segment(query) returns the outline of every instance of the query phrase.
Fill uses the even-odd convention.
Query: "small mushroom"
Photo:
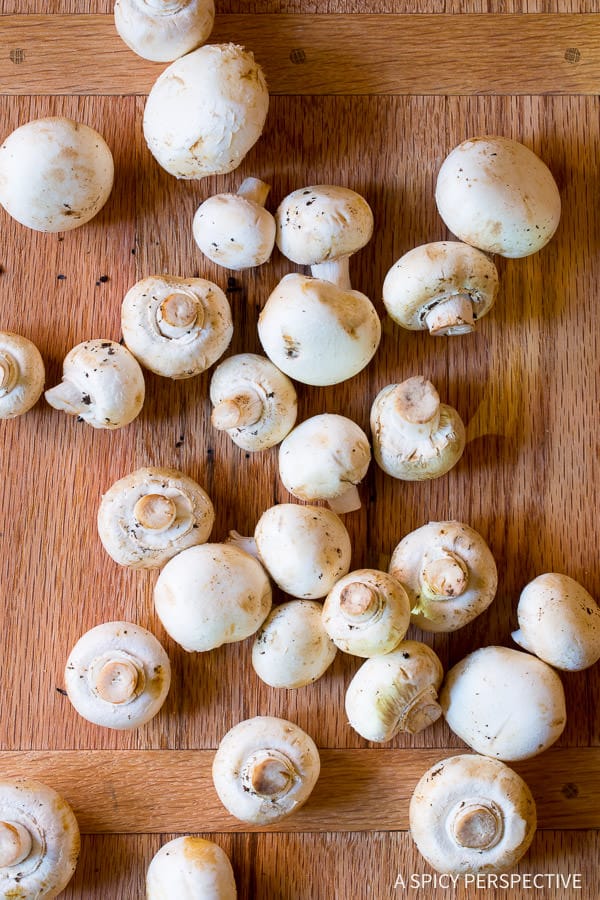
[[[498,646],[486,646],[471,653],[448,672],[440,696],[440,702],[448,725],[466,744],[479,753],[507,761],[516,761],[535,756],[553,744],[561,734],[566,724],[566,715],[564,691],[559,677],[549,665],[527,653]]]
[[[439,394],[433,384],[421,376],[414,376],[399,384],[392,384],[383,388],[376,397],[372,405],[370,419],[373,438],[373,450],[376,461],[386,474],[402,480],[419,481],[440,477],[448,472],[459,460],[464,450],[466,438],[464,425],[456,410],[440,402]]]
[[[416,785],[409,806],[410,831],[419,851],[435,870],[453,875],[484,872],[503,872],[517,864],[529,847],[534,836],[537,822],[535,801],[527,785],[520,776],[499,760],[473,755],[459,755],[438,762],[425,773]]]
[[[345,707],[350,725],[366,740],[383,743],[389,741],[400,732],[416,734],[435,722],[443,713],[437,701],[438,691],[443,678],[442,664],[433,650],[426,645],[417,641],[407,640],[400,643],[392,652],[367,659],[358,670],[351,681],[346,692]]]
[[[391,652],[403,640],[410,623],[410,604],[406,591],[396,579],[384,572],[372,569],[362,569],[351,572],[338,580],[328,595],[324,604],[322,614],[324,628],[337,647],[347,653],[362,657],[377,656]]]
[[[463,142],[453,149],[443,162],[438,175],[435,196],[439,213],[447,227],[461,240],[485,251],[511,258],[525,257],[538,251],[550,240],[558,227],[561,210],[561,201],[557,185],[548,167],[536,154],[522,144],[506,137],[480,136]]]
[[[170,688],[171,672],[169,658],[159,641],[147,630],[130,622],[116,621],[101,624],[86,632],[77,642],[70,653],[65,670],[65,684],[70,701],[81,716],[94,724],[119,730],[133,729],[144,725],[160,711]]]
[[[189,652],[204,652],[225,644],[243,640],[256,632],[271,610],[272,594],[268,578],[259,562],[247,553],[232,544],[211,543],[193,547],[183,551],[169,561],[159,575],[154,591],[154,600],[156,611],[165,629],[172,638]]]
[[[214,523],[214,511],[212,503],[205,491],[192,479],[175,469],[143,467],[115,482],[103,496],[99,507],[97,520],[99,536],[106,551],[120,565],[136,568],[152,568],[161,566],[182,550],[207,541]]]
[[[309,418],[293,429],[280,446],[279,453],[279,473],[285,487],[293,496],[306,501],[326,500],[333,511],[339,514],[359,510],[361,503],[357,486],[365,476],[371,459],[371,450],[367,436],[355,422],[344,416],[326,413]]]
[[[494,304],[498,288],[498,275],[495,265],[484,253],[464,243],[445,241],[426,244],[412,249],[399,259],[389,270],[383,283],[383,301],[389,315],[396,323],[409,330],[427,330],[434,336],[465,334],[474,331],[475,322],[487,314]]]
[[[151,153],[165,170],[178,178],[197,179],[212,175],[225,174],[234,170],[261,135],[268,110],[269,96],[263,73],[251,53],[232,43],[203,46],[175,61],[160,75],[151,90],[146,103],[143,121],[144,136]]]
[[[15,220],[34,230],[52,233],[71,230],[85,224],[97,214],[107,201],[113,185],[114,167],[111,151],[100,134],[91,127],[64,117],[49,117],[31,121],[18,128],[9,135],[0,148],[0,203]]]
[[[183,278],[167,275],[156,275],[139,280],[126,294],[122,306],[122,330],[126,345],[140,363],[155,374],[176,379],[188,378],[203,372],[221,357],[231,341],[233,330],[230,305],[225,294],[216,284],[201,278]]]
[[[495,597],[497,585],[497,568],[490,550],[480,534],[465,524],[455,521],[429,522],[405,536],[396,547],[392,555],[389,571],[405,588],[411,605],[411,623],[427,632],[452,632],[462,627],[486,610]]]
[[[266,358],[255,354],[246,353],[229,357],[214,370],[210,385],[210,398],[214,408],[211,417],[213,427],[225,431],[236,445],[247,451],[254,452],[269,448],[280,442],[288,433],[295,423],[297,412],[297,401],[296,392],[290,379]]]
[[[306,599],[318,599],[327,595],[337,580],[348,572],[350,567],[351,549],[349,534],[341,520],[335,513],[322,507],[291,504],[280,504],[267,509],[261,516],[256,527],[254,537],[259,557],[272,578],[282,590],[294,597]]]
[[[259,678],[272,687],[293,689],[312,683],[321,677],[334,660],[337,650],[324,628],[321,615],[322,607],[317,601],[296,599],[281,604],[274,608],[255,637],[252,650],[252,664]]]
[[[193,222],[193,236],[202,253],[213,262],[231,270],[238,271],[262,265],[271,257],[275,241],[275,219],[264,207],[270,188],[266,183],[256,178],[251,177],[245,179],[236,193],[223,193],[212,196],[203,202],[196,212]]]
[[[545,573],[532,580],[521,592],[517,610],[519,630],[512,633],[513,640],[524,649],[534,654],[555,668],[571,671],[579,671],[594,665],[600,658],[600,610],[592,596],[576,581],[568,576],[555,573]]]
[[[166,900],[172,898],[184,900],[236,900],[237,892],[233,870],[229,858],[222,848],[212,841],[200,837],[184,836],[170,841],[163,845],[151,860],[146,877],[146,900]]]
[[[269,716],[258,716],[238,723],[224,736],[215,754],[212,770],[214,785],[221,802],[232,815],[241,821],[259,825],[271,824],[288,816],[303,805],[311,794],[320,773],[320,760],[318,750],[312,738],[291,721]]]
[[[0,332],[0,419],[8,419],[22,415],[33,407],[42,393],[45,377],[44,363],[38,348],[27,338],[11,332]]]
[[[169,62],[178,58],[197,48],[207,40],[213,28],[215,11],[213,0],[116,0],[114,7],[114,20],[116,29],[122,40],[140,57],[157,62]]]
[[[95,339],[78,344],[67,355],[63,364],[63,377],[61,383],[45,392],[46,401],[53,407],[86,422],[96,428],[116,429],[125,426],[135,419],[140,412],[144,401],[145,385],[142,371],[137,361],[127,348],[111,340]]]
[[[63,891],[75,871],[80,849],[80,834],[76,818],[69,804],[53,788],[33,779],[5,779],[0,780],[0,896],[5,900],[50,900]]]

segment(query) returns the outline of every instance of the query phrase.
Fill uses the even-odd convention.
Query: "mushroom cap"
[[[441,710],[437,702],[437,693],[443,678],[443,667],[435,652],[428,646],[417,641],[404,640],[392,652],[367,659],[356,672],[347,689],[345,701],[345,708],[350,725],[366,740],[383,743],[389,741],[399,732],[417,733],[437,720],[441,715]]]
[[[422,245],[412,249],[404,255],[389,269],[383,284],[383,302],[388,313],[395,322],[408,330],[426,330],[428,326],[425,320],[428,312],[444,301],[457,294],[467,294],[473,304],[473,317],[478,320],[489,312],[496,298],[498,287],[498,274],[495,265],[483,252],[463,242],[442,241]]]
[[[270,575],[279,587],[291,596],[306,599],[318,599],[327,595],[337,580],[348,572],[350,567],[351,549],[349,534],[340,518],[330,510],[321,507],[291,504],[280,504],[267,509],[261,516],[256,527],[254,537],[260,558]]]
[[[128,622],[117,621],[100,624],[88,631],[77,641],[68,658],[65,670],[65,685],[70,701],[81,716],[94,724],[119,730],[136,728],[148,722],[158,713],[166,698],[170,687],[171,669],[168,656],[155,636],[140,626]]]
[[[19,826],[27,831],[31,840],[31,848],[26,857],[16,864],[0,867],[0,896],[6,900],[53,899],[66,887],[76,868],[80,847],[80,834],[76,818],[69,804],[54,790],[41,782],[31,779],[7,779],[0,780],[0,821]]]
[[[453,521],[429,522],[405,536],[394,549],[388,571],[405,587],[411,606],[411,623],[427,632],[450,632],[462,627],[482,613],[494,600],[498,580],[496,563],[486,543],[479,533],[464,523]]]
[[[42,357],[36,345],[26,338],[11,332],[0,332],[0,419],[13,418],[25,413],[35,405],[43,390],[45,375],[45,369]]]
[[[315,265],[352,254],[365,246],[372,236],[374,225],[373,213],[366,200],[359,194],[348,188],[329,185],[315,185],[293,191],[280,204],[275,215],[277,227],[276,241],[279,249],[287,258],[300,265]]]
[[[216,284],[201,278],[183,278],[167,275],[155,275],[139,280],[125,295],[122,306],[122,329],[126,345],[141,364],[156,374],[175,379],[189,378],[205,371],[222,356],[231,341],[233,330],[230,305],[225,294]],[[167,309],[171,297],[171,312]]]
[[[152,154],[165,170],[179,178],[196,179],[215,174],[225,174],[234,170],[261,135],[268,109],[269,97],[263,73],[251,53],[232,43],[217,45],[206,45],[173,62],[159,77],[150,91],[144,112],[143,127],[145,139]]]
[[[344,652],[365,658],[389,653],[403,640],[410,623],[410,606],[407,594],[402,585],[392,576],[376,569],[361,569],[351,572],[337,581],[325,600],[322,612],[323,626],[336,646]]]
[[[523,648],[558,669],[573,671],[580,671],[596,663],[600,657],[600,610],[592,596],[576,581],[568,576],[556,573],[545,573],[532,580],[521,592],[517,610],[519,630],[512,634],[513,640]]]
[[[337,648],[324,629],[321,616],[322,606],[317,601],[296,599],[281,604],[274,608],[257,633],[252,647],[252,665],[260,679],[274,688],[297,688],[312,683],[321,677],[334,660]]]
[[[196,243],[204,255],[218,265],[237,271],[258,266],[268,261],[272,253],[275,241],[275,220],[272,214],[257,202],[233,193],[222,193],[208,198],[198,207],[193,220],[193,235]]]
[[[170,62],[195,49],[206,41],[213,28],[215,11],[213,0],[116,0],[114,7],[114,21],[116,29],[123,41],[140,57],[156,62]]]
[[[368,364],[377,350],[381,335],[381,324],[374,306],[365,295],[357,291],[343,289],[328,281],[291,272],[283,278],[269,297],[259,317],[258,326],[259,338],[268,357],[286,374],[302,383],[319,386],[336,384],[354,376]]]
[[[357,424],[345,416],[325,413],[309,418],[294,428],[283,441],[279,450],[279,474],[287,490],[297,498],[309,501],[338,498],[352,485],[360,483],[365,476],[371,459],[371,451],[367,436]]]
[[[566,724],[566,715],[564,691],[560,678],[550,666],[530,654],[499,646],[488,646],[474,651],[457,664],[448,672],[440,694],[440,702],[448,725],[466,744],[479,753],[507,761],[515,761],[535,756],[553,744],[561,734]]]
[[[443,162],[438,175],[435,196],[439,213],[447,227],[461,240],[490,253],[497,253],[508,258],[520,258],[537,252],[551,239],[558,226],[561,209],[560,195],[555,181],[548,167],[536,154],[519,142],[500,136],[481,136],[463,142],[453,149]]]
[[[165,900],[170,897],[175,897],[179,900],[236,900],[237,892],[233,870],[229,858],[223,849],[212,841],[200,837],[182,836],[168,842],[162,846],[152,859],[148,868],[146,878],[146,900]]]
[[[419,851],[434,869],[440,872],[456,874],[504,871],[517,863],[529,848],[536,829],[536,805],[528,786],[519,775],[500,761],[476,755],[459,755],[441,761],[430,768],[417,783],[409,807],[410,831]]]
[[[154,591],[155,608],[165,629],[173,639],[188,651],[208,651],[224,644],[243,640],[256,632],[271,610],[272,594],[267,575],[258,561],[232,544],[213,543],[196,546],[183,551],[169,561],[159,575]]]
[[[106,551],[118,564],[135,568],[152,568],[161,566],[182,550],[207,541],[214,523],[214,508],[208,495],[194,480],[175,469],[143,467],[116,481],[103,496],[99,507],[97,520],[99,536]],[[162,501],[156,498],[166,498],[167,502],[156,508]],[[154,522],[149,513],[155,515]]]
[[[269,824],[283,819],[301,807],[311,794],[320,773],[320,759],[317,747],[311,737],[291,721],[269,716],[258,716],[238,723],[224,736],[215,754],[212,770],[214,785],[220,800],[230,813],[239,820],[253,824]]]
[[[19,127],[8,136],[0,148],[0,203],[12,217],[22,224],[34,230],[52,233],[71,230],[85,224],[95,216],[107,201],[113,185],[114,167],[111,151],[101,135],[91,127],[64,117],[49,117],[31,121]]]

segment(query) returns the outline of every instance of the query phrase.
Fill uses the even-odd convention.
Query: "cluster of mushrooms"
[[[450,727],[475,753],[442,760],[421,777],[410,803],[410,830],[421,853],[440,872],[504,871],[525,854],[535,832],[535,804],[527,785],[505,764],[539,754],[558,739],[567,721],[559,670],[582,670],[600,659],[600,610],[585,588],[564,574],[543,573],[524,588],[518,604],[517,650],[498,646],[480,647],[444,674],[440,660],[425,642],[405,638],[411,625],[426,633],[454,632],[485,611],[498,589],[495,559],[482,537],[464,522],[430,522],[401,538],[387,569],[351,569],[351,543],[341,516],[360,507],[359,488],[373,457],[387,475],[407,482],[438,478],[458,463],[465,445],[465,429],[457,411],[442,403],[434,385],[420,374],[382,388],[371,403],[371,439],[346,416],[323,413],[298,424],[295,382],[331,386],[357,375],[375,356],[381,336],[380,320],[370,299],[351,287],[348,261],[373,236],[373,214],[365,199],[345,186],[315,185],[299,188],[283,199],[273,216],[265,207],[270,187],[258,178],[247,178],[236,192],[209,197],[198,209],[191,224],[195,241],[207,259],[236,272],[268,262],[276,243],[283,256],[312,274],[288,273],[273,290],[261,311],[257,331],[265,354],[239,353],[216,365],[210,383],[211,423],[249,453],[277,447],[283,486],[303,504],[279,504],[262,512],[252,537],[231,532],[226,542],[210,543],[215,510],[204,488],[177,469],[142,467],[106,489],[97,512],[98,534],[108,555],[121,566],[160,570],[154,589],[155,609],[168,635],[188,652],[203,652],[252,637],[252,665],[258,677],[274,688],[297,689],[324,675],[339,650],[364,660],[346,689],[348,723],[368,741],[387,742],[400,732],[417,734],[443,715]],[[520,258],[543,248],[558,227],[559,191],[546,165],[521,143],[488,135],[461,143],[445,159],[438,176],[435,199],[442,219],[458,239],[414,247],[389,269],[383,287],[383,301],[389,316],[403,328],[450,336],[469,333],[495,303],[499,281],[491,254]],[[250,53],[235,44],[207,45],[214,18],[213,0],[116,0],[114,22],[125,43],[146,59],[171,62],[150,91],[144,117],[144,138],[160,166],[180,179],[233,172],[262,133],[269,102],[264,76]],[[225,292],[209,280],[164,274],[146,277],[130,288],[122,302],[123,345],[108,339],[88,339],[67,353],[62,382],[44,393],[49,404],[99,428],[118,429],[134,421],[145,400],[144,368],[168,379],[190,378],[212,367],[226,353],[234,329]],[[65,231],[86,224],[108,200],[114,175],[111,152],[96,130],[64,118],[47,118],[21,125],[0,147],[0,204],[23,225],[46,232]],[[65,686],[76,712],[100,727],[139,728],[159,712],[170,688],[170,659],[154,635],[132,622],[101,623],[79,639],[66,661]],[[319,777],[320,757],[313,739],[292,722],[259,715],[236,725],[223,738],[214,756],[213,781],[222,804],[241,822],[269,824],[293,813],[308,799]],[[30,781],[0,782],[0,890],[3,896],[55,897],[74,872],[79,844],[77,822],[67,803],[48,787]],[[212,841],[182,836],[161,848],[147,870],[147,897],[236,897],[235,877],[226,854]],[[38,349],[23,336],[0,333],[0,418],[11,418],[30,410],[44,391],[44,364]],[[271,582],[292,598],[273,607]]]

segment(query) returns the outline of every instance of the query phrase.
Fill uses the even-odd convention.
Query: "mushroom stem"
[[[151,493],[140,497],[134,506],[133,513],[136,520],[143,528],[157,532],[163,531],[170,527],[176,519],[177,511],[176,505],[173,499],[161,494],[155,494]]]
[[[235,395],[224,399],[214,407],[211,417],[211,422],[214,427],[220,430],[225,430],[233,428],[241,428],[253,425],[261,419],[264,411],[263,403],[257,392],[251,388],[247,388]]]
[[[437,692],[433,686],[431,684],[422,691],[406,706],[401,715],[398,729],[413,734],[420,732],[439,719],[442,714],[442,710],[437,701]]]
[[[444,298],[428,311],[424,318],[430,334],[434,336],[448,336],[473,332],[475,327],[475,319],[472,299],[467,293],[458,293]]]
[[[352,289],[349,271],[349,262],[350,256],[348,255],[334,260],[328,260],[311,266],[311,273],[313,277],[333,283],[342,290],[350,290]]]
[[[11,354],[5,350],[0,353],[0,397],[3,397],[14,389],[18,381],[19,373],[19,368],[17,362]]]
[[[288,793],[296,778],[296,771],[289,757],[277,750],[266,748],[257,751],[247,758],[242,769],[241,776],[244,787],[253,793],[271,801],[276,801]]]
[[[32,850],[33,843],[31,834],[27,828],[20,823],[12,821],[0,821],[0,868],[15,866],[25,860]]]
[[[466,848],[478,850],[485,850],[495,845],[502,835],[503,827],[501,811],[493,803],[479,800],[474,802],[461,805],[458,810],[451,825],[452,833],[457,843]]]
[[[248,177],[241,184],[237,192],[238,195],[263,207],[270,191],[270,186],[260,179],[253,177]]]
[[[256,543],[253,537],[240,535],[236,530],[230,530],[229,535],[224,543],[232,544],[255,558],[255,559],[259,560],[259,556]]]
[[[381,610],[381,604],[378,592],[371,586],[362,582],[351,582],[344,587],[340,594],[340,609],[344,617],[350,622],[357,624],[371,621]]]
[[[448,598],[460,596],[465,591],[469,578],[469,571],[463,560],[454,553],[448,551],[426,563],[421,574],[421,584],[424,592],[430,596]]]
[[[204,311],[195,296],[183,291],[175,291],[167,296],[160,305],[157,316],[157,322],[159,330],[164,337],[179,338],[193,327],[202,328],[204,321]]]
[[[339,515],[355,511],[361,508],[361,501],[357,486],[351,483],[344,492],[338,496],[328,500],[328,505],[332,511]]]
[[[440,399],[438,393],[433,384],[420,376],[414,376],[400,384],[394,398],[394,410],[402,422],[402,430],[404,434],[409,435],[413,434],[416,440],[420,440],[430,435],[438,429],[440,417]]]
[[[123,704],[134,698],[139,691],[140,685],[140,679],[143,679],[143,673],[133,659],[129,658],[127,654],[122,653],[112,656],[108,654],[90,667],[90,675],[93,688],[98,696],[104,701],[114,704]]]
[[[90,407],[90,397],[86,395],[72,382],[68,380],[63,380],[59,384],[45,392],[45,397],[47,401],[53,408],[63,411],[68,414],[77,416],[85,412]]]

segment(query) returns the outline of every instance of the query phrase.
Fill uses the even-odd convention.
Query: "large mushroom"
[[[124,42],[140,57],[157,62],[170,62],[197,48],[207,40],[213,28],[215,11],[213,0],[116,0],[114,7],[114,19],[116,30]]]
[[[165,843],[154,856],[149,865],[146,876],[146,900],[204,900],[236,900],[237,892],[233,870],[228,856],[220,846],[212,841],[200,837],[182,836]]]
[[[38,400],[43,390],[45,375],[45,369],[42,357],[36,345],[27,338],[11,332],[0,332],[0,419],[14,418],[30,410]]]

